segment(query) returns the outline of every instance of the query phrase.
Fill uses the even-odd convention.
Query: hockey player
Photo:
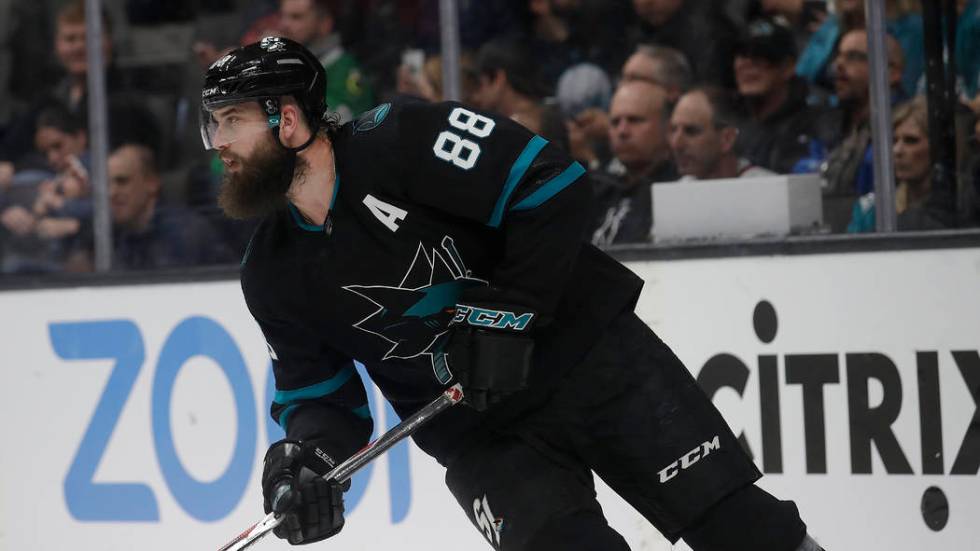
[[[262,217],[241,264],[241,281],[247,304],[267,340],[277,384],[271,414],[288,435],[267,450],[262,478],[265,509],[286,515],[276,534],[294,544],[317,542],[335,534],[344,526],[343,487],[303,473],[324,473],[367,443],[373,428],[365,390],[353,366],[354,358],[363,363],[397,413],[406,417],[456,381],[463,385],[469,407],[450,408],[414,435],[416,444],[446,467],[448,488],[493,547],[504,550],[627,550],[626,541],[609,527],[594,496],[593,471],[672,541],[682,538],[696,550],[816,551],[793,502],[778,500],[753,484],[761,476],[716,410],[675,355],[632,311],[643,282],[619,263],[584,242],[590,190],[583,168],[555,147],[516,124],[454,103],[399,102],[381,105],[340,128],[326,113],[323,70],[308,50],[286,39],[272,37],[233,51],[209,67],[202,95],[202,134],[206,147],[217,149],[226,169],[219,202],[230,217]]]

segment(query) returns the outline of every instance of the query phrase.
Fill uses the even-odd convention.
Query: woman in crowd
[[[948,196],[943,197],[933,191],[935,177],[931,159],[928,126],[928,106],[925,98],[921,96],[897,108],[893,115],[893,145],[897,226],[898,231],[932,230],[975,225],[975,183],[966,167],[970,166],[972,159],[965,145],[965,130],[973,130],[973,125],[957,124],[957,135],[958,167],[954,181],[957,198],[957,213],[951,212]],[[852,219],[848,228],[848,232],[866,232],[875,230],[874,198],[872,193],[858,199],[854,207]],[[966,122],[962,110],[958,122]]]

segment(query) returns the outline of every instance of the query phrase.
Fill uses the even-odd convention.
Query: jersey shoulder
[[[352,120],[342,126],[339,136],[339,140],[348,147],[353,146],[376,145],[385,141],[391,141],[397,139],[401,119],[406,108],[410,108],[412,104],[424,104],[424,102],[410,98],[398,98],[392,101],[379,104],[372,108],[359,114]]]

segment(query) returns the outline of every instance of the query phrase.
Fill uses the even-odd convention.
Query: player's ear
[[[280,109],[280,132],[283,137],[288,137],[295,133],[296,122],[295,111],[294,107],[289,103],[284,102]]]
[[[280,136],[285,144],[292,146],[292,142],[296,142],[298,138],[297,136],[303,124],[302,116],[297,105],[292,102],[284,102],[281,107],[280,114]]]

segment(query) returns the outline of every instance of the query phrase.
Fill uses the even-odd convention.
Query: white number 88
[[[495,126],[495,122],[490,118],[480,115],[461,107],[457,107],[451,113],[449,117],[449,123],[455,128],[466,131],[478,138],[483,138],[489,135]]]
[[[472,141],[464,139],[452,132],[448,131],[443,131],[439,136],[433,148],[436,157],[442,160],[449,161],[461,169],[468,170],[474,166],[481,151],[479,145]],[[446,148],[447,143],[452,145],[451,150],[447,151]]]
[[[456,166],[465,170],[472,168],[476,163],[481,151],[479,145],[473,141],[465,139],[453,132],[447,130],[440,133],[433,147],[433,151],[436,157],[442,160],[451,162]],[[495,126],[495,121],[488,117],[483,116],[461,107],[457,107],[450,113],[448,121],[452,127],[466,132],[477,138],[485,138],[491,133]],[[447,151],[447,145],[451,146]]]

